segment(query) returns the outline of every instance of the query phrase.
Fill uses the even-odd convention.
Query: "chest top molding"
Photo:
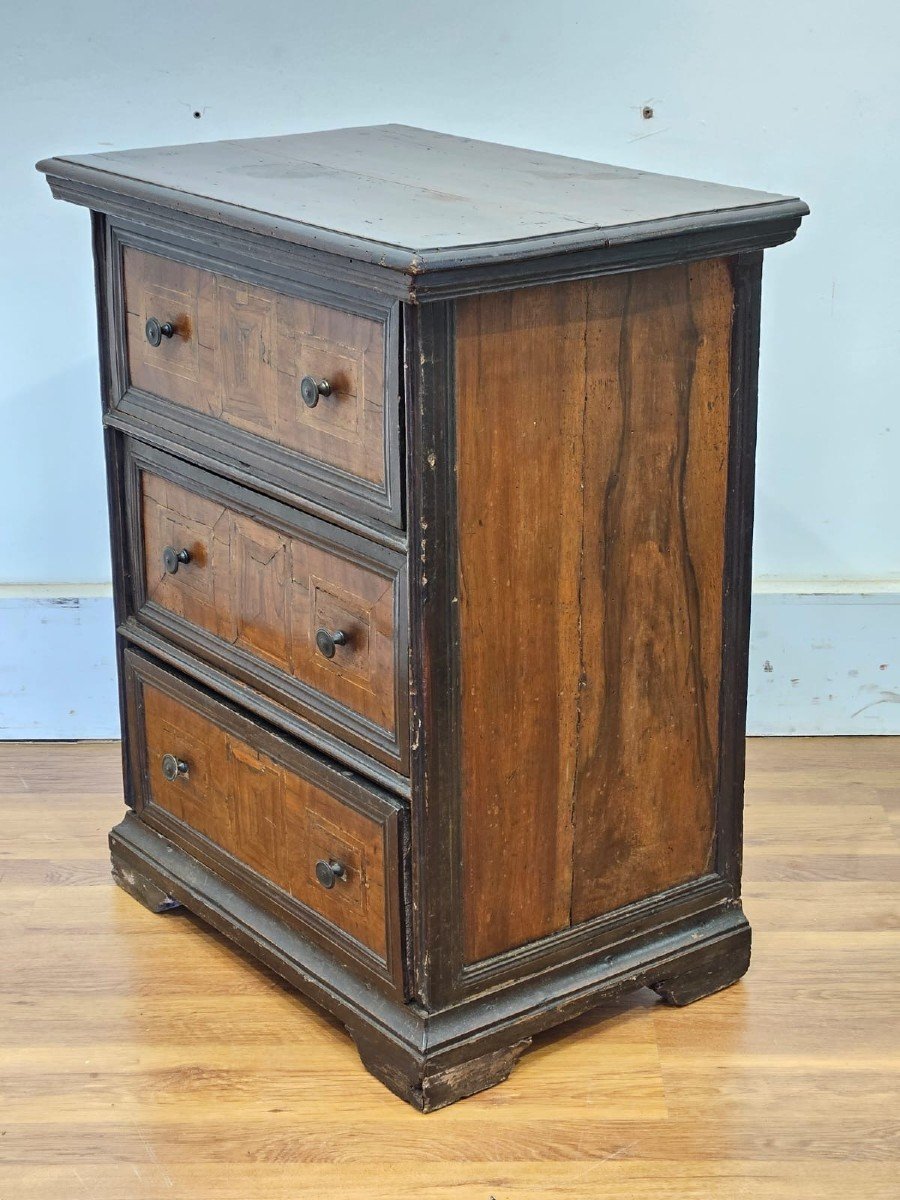
[[[351,262],[361,284],[407,299],[432,299],[545,281],[592,276],[774,246],[792,238],[808,208],[799,198],[634,170],[393,124],[270,137],[50,158],[39,163],[55,195],[122,218],[210,223],[304,248],[307,265],[332,255]]]

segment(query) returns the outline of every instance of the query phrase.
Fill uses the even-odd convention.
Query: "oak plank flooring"
[[[684,1010],[667,1009],[643,991],[537,1040],[506,1084],[424,1118],[366,1075],[344,1031],[188,915],[152,916],[111,884],[104,834],[121,812],[117,745],[0,745],[0,1196],[26,1200],[308,1200],[334,1195],[361,1200],[533,1200],[602,1200],[649,1196],[663,1200],[794,1200],[799,1196],[886,1200],[897,1196],[900,1114],[900,836],[900,739],[753,739],[749,744],[746,825],[746,907],[755,931],[753,964],[742,984]]]

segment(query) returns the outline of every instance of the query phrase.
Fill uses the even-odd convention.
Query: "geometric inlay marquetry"
[[[384,830],[380,823],[352,808],[186,705],[145,682],[141,687],[150,801],[194,829],[230,855],[373,950],[383,960],[387,955]],[[315,866],[318,859],[340,862],[345,872],[330,890],[316,880]],[[162,758],[170,753],[188,765],[187,772],[170,781],[163,773]]]
[[[123,247],[127,357],[131,385],[380,487],[385,484],[384,324],[130,247]],[[311,409],[301,399],[300,382],[305,375],[327,380],[332,390]],[[175,333],[155,347],[148,344],[144,330],[148,317],[175,324]]]
[[[147,599],[336,701],[394,737],[396,733],[395,575],[387,576],[331,550],[288,534],[145,470],[141,472],[143,554]],[[316,631],[344,632],[346,640],[329,660],[316,647]],[[163,567],[164,548],[187,549],[191,559],[171,575]]]

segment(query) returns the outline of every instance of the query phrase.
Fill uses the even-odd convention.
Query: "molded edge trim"
[[[226,226],[348,260],[345,270],[380,291],[412,301],[465,294],[471,292],[637,269],[690,258],[718,256],[774,246],[791,239],[809,208],[799,197],[732,209],[716,210],[604,228],[580,229],[552,235],[444,249],[415,249],[367,240],[356,236],[298,222],[56,158],[39,161],[36,168],[45,174],[55,197],[114,215],[133,216],[145,206]]]
[[[339,1019],[358,1041],[376,1039],[383,1055],[397,1055],[406,1071],[447,1067],[513,1044],[574,1017],[617,995],[672,978],[702,961],[732,956],[736,948],[747,959],[751,932],[738,904],[720,904],[687,920],[659,926],[636,937],[507,988],[476,997],[440,1012],[428,1013],[413,1004],[402,1004],[370,986],[348,967],[257,906],[229,884],[129,813],[109,835],[115,866],[130,866]]]

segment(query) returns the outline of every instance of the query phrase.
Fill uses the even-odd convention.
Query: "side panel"
[[[714,260],[599,279],[475,297],[456,304],[456,354],[462,886],[465,962],[473,963],[696,878],[712,869],[718,738],[733,288],[729,262]]]
[[[579,636],[583,546],[582,499],[588,286],[578,283],[489,294],[457,303],[457,445],[459,614],[461,642],[461,729],[465,954],[469,962],[559,929],[569,924],[580,663]]]

